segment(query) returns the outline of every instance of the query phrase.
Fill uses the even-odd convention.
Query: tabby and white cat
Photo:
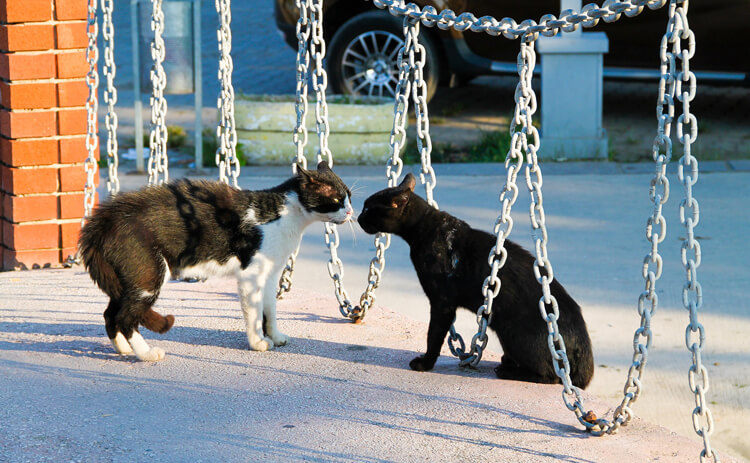
[[[79,247],[84,264],[92,278],[111,299],[104,313],[106,332],[119,354],[134,354],[142,361],[156,361],[164,358],[165,352],[158,347],[150,348],[138,331],[139,325],[159,333],[166,333],[174,323],[173,315],[162,316],[152,309],[162,286],[169,276],[204,278],[210,276],[236,276],[250,349],[264,351],[287,343],[288,337],[278,330],[276,320],[276,296],[278,279],[288,257],[298,246],[305,228],[314,222],[344,223],[352,217],[351,192],[325,162],[321,162],[315,172],[298,166],[298,174],[276,187],[259,191],[240,190],[219,182],[183,180],[121,194],[99,205],[81,232]]]

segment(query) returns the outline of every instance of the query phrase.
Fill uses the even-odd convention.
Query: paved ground
[[[317,228],[306,235],[291,298],[282,303],[282,326],[299,342],[266,356],[245,351],[232,284],[171,284],[160,304],[179,316],[180,324],[158,343],[171,355],[160,365],[144,365],[110,355],[99,317],[104,299],[83,274],[71,270],[0,274],[0,333],[0,400],[10,406],[0,410],[0,439],[0,455],[15,461],[177,461],[174,455],[188,455],[198,461],[221,459],[228,461],[421,461],[433,451],[431,461],[480,460],[529,461],[697,461],[697,441],[689,421],[692,404],[686,381],[689,355],[684,345],[685,312],[680,303],[684,271],[679,262],[678,182],[672,174],[673,196],[668,207],[669,235],[664,243],[665,273],[659,283],[660,309],[654,321],[655,339],[647,369],[644,393],[634,408],[637,414],[689,437],[689,442],[645,424],[626,428],[615,438],[588,439],[573,430],[576,422],[559,401],[559,389],[491,380],[494,353],[478,373],[457,370],[454,359],[442,358],[437,372],[421,376],[404,369],[407,362],[423,345],[427,307],[401,240],[394,239],[376,309],[362,328],[339,322],[325,273],[325,250]],[[652,168],[649,164],[601,163],[546,163],[545,200],[554,272],[584,308],[594,343],[597,371],[590,389],[592,407],[603,413],[618,403],[631,354],[632,334],[638,323],[635,304],[644,284],[639,272],[647,247],[643,230],[650,211],[647,192]],[[701,163],[703,174],[695,191],[701,205],[700,237],[704,253],[700,276],[706,297],[702,318],[708,337],[704,360],[711,376],[709,396],[717,425],[713,443],[721,451],[750,458],[745,431],[750,426],[748,352],[747,254],[743,239],[750,231],[744,199],[750,196],[750,162],[748,156],[750,116],[747,89],[702,86],[693,109],[702,127],[695,153],[717,161]],[[275,32],[269,2],[234,2],[235,88],[246,93],[293,93],[294,54]],[[462,88],[439,92],[431,106],[434,141],[472,144],[485,131],[505,128],[512,103],[513,79],[481,78]],[[609,130],[612,158],[626,161],[639,160],[648,154],[655,129],[655,89],[644,84],[605,84],[604,125]],[[441,207],[486,230],[494,223],[502,173],[501,165],[438,165],[439,186],[435,196]],[[115,4],[121,137],[132,135],[132,84],[127,3]],[[359,230],[340,229],[347,287],[354,300],[363,286],[373,241]],[[204,1],[204,114],[208,125],[215,117],[217,53],[213,2]],[[382,169],[338,167],[337,172],[358,190],[355,206],[384,184]],[[280,182],[287,169],[245,168],[240,182],[244,188],[261,188]],[[192,127],[191,96],[170,96],[169,124]],[[529,247],[526,205],[523,194],[516,209],[514,239]],[[132,167],[125,163],[120,172],[125,190],[145,183],[144,177],[123,175]],[[468,311],[457,324],[467,338],[476,327]]]

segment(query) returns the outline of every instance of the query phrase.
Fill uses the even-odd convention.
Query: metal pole
[[[201,0],[194,0],[193,5],[193,29],[194,73],[195,121],[195,132],[194,136],[195,140],[195,169],[198,173],[202,171],[203,154],[202,143],[202,68],[201,45]]]
[[[136,161],[136,170],[139,174],[144,172],[143,149],[143,125],[142,108],[139,64],[140,64],[138,18],[138,0],[131,0],[131,37],[133,53],[133,69],[134,91],[134,117]]]

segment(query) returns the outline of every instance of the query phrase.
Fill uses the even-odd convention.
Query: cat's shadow
[[[34,322],[5,322],[0,322],[0,333],[13,333],[30,335],[31,340],[0,340],[0,350],[38,352],[128,362],[136,362],[134,356],[121,356],[115,353],[101,325],[89,323],[66,324]],[[302,337],[292,337],[287,345],[275,348],[270,354],[313,356],[346,362],[408,370],[409,361],[422,353],[410,350],[360,344],[353,340],[349,343]],[[154,334],[144,329],[142,333],[152,346],[159,346],[163,342],[184,344],[188,346],[206,346],[243,351],[249,351],[246,333],[240,330],[227,330],[175,325],[169,332],[163,335]],[[494,377],[494,362],[482,362],[478,369],[458,367],[458,359],[441,355],[431,373],[475,377]],[[352,323],[341,317],[333,317],[294,313],[294,317],[306,317],[315,322],[342,323]],[[170,348],[166,343],[161,346],[170,354]],[[68,339],[73,336],[80,339]]]

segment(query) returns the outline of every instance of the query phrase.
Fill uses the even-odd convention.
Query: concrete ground
[[[325,267],[328,253],[317,225],[306,233],[290,297],[281,302],[281,326],[295,338],[292,345],[264,355],[247,351],[232,282],[170,283],[157,306],[178,316],[177,327],[165,336],[149,336],[169,353],[165,362],[147,365],[115,357],[105,336],[100,316],[106,300],[80,269],[0,273],[0,347],[0,398],[5,405],[2,430],[0,455],[10,455],[10,461],[109,460],[177,461],[188,453],[198,461],[221,459],[228,461],[425,461],[477,460],[489,457],[504,461],[697,461],[700,441],[693,432],[690,417],[694,402],[686,382],[691,357],[684,344],[687,316],[680,299],[685,276],[678,255],[683,232],[676,213],[682,190],[671,169],[672,197],[664,211],[669,233],[660,248],[666,267],[658,283],[659,307],[652,324],[655,335],[644,380],[644,390],[633,411],[645,420],[621,430],[617,436],[593,439],[582,433],[560,398],[560,387],[507,382],[491,378],[501,349],[494,338],[478,373],[461,369],[446,351],[435,372],[424,374],[408,371],[408,360],[424,349],[428,306],[409,261],[407,246],[394,237],[376,304],[361,327],[340,318]],[[640,268],[648,247],[643,230],[652,207],[648,201],[649,165],[565,163],[547,165],[544,186],[550,257],[557,277],[582,306],[592,338],[597,369],[585,399],[599,416],[609,413],[619,404],[632,354],[632,335],[639,322],[635,303],[644,286]],[[711,441],[725,462],[750,456],[744,431],[750,423],[750,392],[748,302],[743,298],[748,276],[743,238],[750,232],[744,201],[750,194],[750,172],[704,172],[693,192],[701,205],[701,221],[696,230],[704,253],[698,276],[705,293],[701,317],[707,336],[703,359],[710,373],[708,400],[717,425]],[[502,181],[500,165],[439,165],[436,198],[441,207],[479,228],[490,230],[498,211],[497,197]],[[343,226],[339,254],[345,264],[345,286],[355,302],[365,286],[367,267],[374,250],[371,238],[356,227]],[[355,192],[354,208],[385,184],[382,168],[337,167],[337,171]],[[245,168],[240,178],[241,187],[255,189],[280,183],[288,174],[288,168]],[[515,204],[513,240],[530,247],[526,194]],[[456,325],[467,341],[477,329],[473,315],[465,310]],[[146,184],[144,175],[119,175],[125,191]],[[653,427],[661,424],[681,437]],[[172,179],[185,173],[172,170]]]

